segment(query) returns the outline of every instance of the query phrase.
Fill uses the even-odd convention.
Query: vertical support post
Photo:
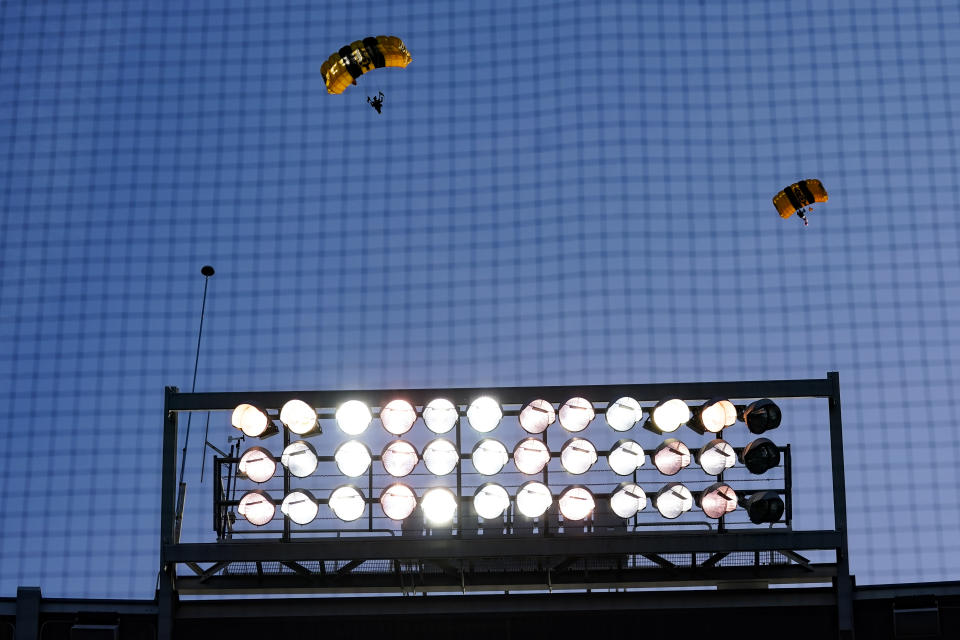
[[[15,640],[35,640],[40,637],[40,623],[39,619],[42,595],[41,587],[18,587],[16,601],[15,636]]]
[[[457,506],[456,513],[457,537],[462,537],[462,512],[464,508],[464,501],[462,483],[462,463],[463,457],[460,409],[458,404],[457,409],[458,416],[455,425],[455,431],[456,447],[459,458],[456,467],[456,486]]]
[[[840,547],[837,553],[837,576],[834,580],[837,600],[839,638],[853,638],[854,633],[853,614],[853,587],[849,569],[849,561],[847,532],[845,482],[839,378],[838,372],[828,372],[827,378],[831,386],[829,401],[830,442],[832,470],[835,529],[840,533]]]
[[[283,464],[283,495],[286,496],[291,492],[291,476],[289,468]],[[291,522],[289,517],[282,515],[283,519],[283,525],[282,540],[286,542],[291,540]],[[283,434],[283,441],[284,451],[291,443],[290,431],[281,424],[281,430]]]
[[[166,547],[174,543],[176,511],[176,499],[177,479],[176,475],[177,413],[169,409],[171,395],[178,392],[178,388],[168,386],[165,390],[164,411],[163,446],[161,475],[161,484],[160,545],[159,554],[160,564],[157,596],[158,604],[158,640],[172,640],[174,636],[173,629],[175,601],[177,596],[175,581],[176,568],[166,559]]]

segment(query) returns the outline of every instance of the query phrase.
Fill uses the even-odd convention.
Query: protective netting
[[[955,368],[960,352],[954,329],[960,304],[958,234],[953,212],[960,197],[957,99],[960,9],[955,2],[487,2],[483,3],[91,2],[7,2],[0,5],[0,195],[0,399],[6,415],[0,427],[0,595],[38,583],[46,596],[151,597],[156,584],[163,387],[191,388],[205,263],[213,265],[196,390],[491,386],[817,377],[838,369],[843,392],[852,569],[859,583],[956,579],[960,571]],[[331,53],[352,41],[379,34],[401,36],[413,56],[408,69],[376,69],[340,96],[328,95],[318,69]],[[801,446],[794,454],[797,528],[832,523],[827,450]],[[778,217],[770,198],[784,186],[806,178],[822,179],[831,201],[813,208],[810,227]],[[203,421],[194,419],[189,451],[187,535],[209,535],[209,481],[198,483]],[[794,434],[826,428],[821,415],[785,416]],[[381,90],[386,98],[379,116],[365,101]]]

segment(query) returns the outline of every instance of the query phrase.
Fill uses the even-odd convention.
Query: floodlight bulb
[[[307,525],[315,519],[318,513],[319,508],[319,504],[307,490],[295,490],[286,496],[281,505],[281,512],[287,516],[293,523],[301,525]]]
[[[352,440],[344,443],[338,447],[334,454],[334,458],[338,468],[342,474],[351,477],[357,477],[366,473],[372,461],[372,457],[368,448],[361,442],[356,440]]]
[[[559,509],[565,520],[570,521],[580,521],[585,519],[594,511],[595,505],[595,501],[591,492],[584,487],[578,486],[572,486],[564,490],[561,494],[558,500]]]
[[[735,464],[736,455],[732,446],[722,439],[714,439],[709,442],[700,449],[699,456],[699,463],[703,470],[709,475],[717,475],[721,473],[726,469],[730,468]]]
[[[779,522],[785,511],[785,504],[776,491],[762,491],[753,494],[746,500],[744,506],[752,523],[757,524]]]
[[[258,483],[262,483],[272,478],[276,470],[276,462],[267,450],[261,447],[252,447],[243,453],[238,464],[238,471],[246,476],[252,481]]]
[[[317,414],[314,408],[309,405],[305,402],[298,399],[293,399],[284,404],[280,412],[280,421],[293,433],[299,435],[305,435],[313,430],[317,424]]]
[[[421,507],[423,511],[424,517],[428,524],[441,525],[449,524],[453,519],[456,513],[457,505],[457,500],[452,491],[444,488],[432,488],[425,492],[421,502]]]
[[[655,427],[662,432],[667,433],[675,431],[683,424],[687,423],[693,415],[685,402],[679,399],[674,398],[663,401],[656,406],[652,412],[651,419]]]
[[[630,429],[642,418],[642,409],[638,401],[631,397],[621,397],[607,407],[605,414],[606,421],[610,427],[617,431],[622,432]]]
[[[328,506],[337,518],[343,521],[348,522],[358,519],[363,513],[365,509],[365,499],[362,493],[354,487],[349,485],[345,485],[335,489],[331,494],[328,500]]]
[[[569,473],[576,475],[584,473],[598,460],[596,449],[590,441],[582,438],[572,438],[563,445],[561,452],[561,463],[564,469]]]
[[[700,500],[700,506],[706,516],[710,518],[717,519],[726,514],[731,512],[736,509],[738,501],[737,496],[733,489],[724,483],[716,483],[706,488],[702,493]]]
[[[552,405],[548,402],[542,399],[536,399],[526,404],[521,410],[518,416],[518,420],[521,427],[530,434],[539,434],[545,431],[556,419],[556,413]]]
[[[395,399],[382,408],[380,412],[380,419],[383,426],[388,432],[394,435],[402,435],[411,429],[417,418],[416,409],[408,402],[401,399]]]
[[[408,486],[400,483],[396,483],[383,490],[380,497],[380,504],[384,513],[389,519],[397,521],[402,521],[411,515],[417,504],[417,498],[413,490]]]
[[[676,439],[670,439],[666,440],[656,448],[653,458],[654,464],[661,473],[668,476],[674,475],[690,464],[691,460],[690,452],[687,446],[682,442]]]
[[[491,439],[483,439],[475,445],[471,455],[471,460],[476,470],[483,475],[494,475],[500,472],[508,460],[509,455],[504,445],[498,441]]]
[[[337,410],[335,415],[336,421],[340,429],[346,434],[355,436],[359,435],[365,431],[372,420],[372,415],[369,408],[363,402],[356,400],[349,400],[341,405]]]
[[[559,421],[562,427],[570,432],[579,432],[585,429],[595,417],[595,411],[592,404],[587,399],[580,397],[574,397],[565,402],[561,407],[559,411]]]
[[[253,526],[262,526],[268,523],[273,517],[275,513],[275,505],[272,499],[263,491],[255,490],[246,493],[242,496],[237,509],[238,513],[248,520]]]
[[[607,456],[608,463],[611,469],[618,475],[629,475],[644,464],[645,460],[645,453],[643,449],[639,444],[632,440],[621,440],[616,443],[614,447]]]
[[[495,429],[499,424],[502,418],[502,410],[498,402],[492,398],[487,396],[483,396],[473,401],[467,411],[467,417],[470,424],[475,430],[481,433],[487,433]]]
[[[418,453],[412,444],[406,441],[400,440],[396,440],[386,445],[381,454],[381,459],[384,469],[391,475],[397,477],[402,477],[407,475],[415,468],[419,461]]]
[[[534,481],[530,481],[520,486],[516,498],[516,505],[521,514],[529,518],[536,518],[544,514],[551,505],[553,501],[552,495],[548,487],[542,483]]]
[[[241,430],[246,436],[255,437],[262,435],[267,428],[268,424],[268,417],[264,411],[250,404],[240,404],[234,410],[231,417],[231,422],[234,427]]]
[[[456,424],[459,418],[459,413],[457,408],[451,401],[441,398],[433,400],[425,406],[422,414],[425,425],[434,433],[441,434],[449,432]]]
[[[633,483],[621,483],[610,499],[611,510],[618,516],[622,518],[631,518],[639,511],[645,508],[647,501],[646,495],[644,491],[640,486]]]
[[[765,398],[756,401],[744,408],[742,418],[751,432],[758,435],[772,429],[779,427],[782,419],[782,413],[779,406],[769,399]]]
[[[663,517],[669,519],[675,519],[692,508],[693,504],[693,497],[689,489],[679,483],[670,483],[658,491],[655,500],[656,507]]]
[[[737,417],[737,411],[733,403],[725,399],[717,399],[709,401],[702,406],[699,413],[699,421],[705,430],[712,433],[719,433],[724,429],[735,424]]]
[[[318,458],[315,449],[308,443],[302,440],[298,440],[287,446],[283,451],[281,457],[281,463],[296,477],[306,477],[313,473],[316,469],[318,464]]]
[[[751,474],[759,475],[778,466],[781,461],[781,454],[779,449],[773,442],[766,438],[759,438],[745,445],[740,455],[741,460]]]
[[[446,439],[438,438],[428,443],[424,449],[422,456],[426,467],[432,474],[440,476],[451,473],[456,467],[459,461],[459,454],[454,443]]]
[[[501,485],[493,483],[486,483],[478,488],[473,498],[473,503],[474,509],[478,516],[486,520],[490,520],[501,518],[503,514],[509,506],[510,499],[506,491]]]
[[[547,447],[542,441],[535,438],[525,438],[518,443],[513,452],[513,459],[516,467],[522,474],[531,475],[540,473],[548,463],[551,456]]]

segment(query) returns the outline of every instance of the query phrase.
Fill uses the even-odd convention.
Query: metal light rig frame
[[[171,637],[177,594],[284,593],[405,593],[574,589],[816,582],[833,582],[840,634],[852,630],[852,582],[849,572],[839,376],[831,371],[822,379],[658,384],[403,390],[181,393],[174,387],[166,388],[162,469],[159,604],[160,638]],[[232,540],[225,513],[237,504],[229,499],[221,481],[221,467],[237,465],[234,454],[214,459],[214,525],[219,537],[216,542],[184,543],[179,541],[177,468],[178,418],[182,412],[230,411],[244,402],[275,410],[294,397],[318,408],[332,408],[350,398],[378,407],[399,396],[420,407],[438,396],[454,402],[462,419],[465,405],[482,394],[496,397],[502,405],[522,405],[532,398],[615,398],[626,396],[653,403],[670,396],[684,400],[826,398],[831,453],[834,529],[796,531],[790,526],[791,482],[789,447],[780,449],[786,453],[784,487],[779,490],[787,504],[787,528],[741,529],[721,526],[707,531],[630,531],[611,528],[578,535],[562,535],[541,524],[538,535],[471,536],[455,525],[447,535],[378,535],[371,518],[363,536],[293,537],[286,517],[282,533],[268,540]],[[464,458],[458,421],[455,437],[461,461],[456,468],[457,497],[462,507],[470,498],[463,493],[460,468]],[[833,562],[812,563],[799,552],[826,551]],[[376,499],[370,494],[365,498],[371,515]],[[289,473],[284,469],[284,490],[289,491]],[[366,562],[367,570],[354,571]]]

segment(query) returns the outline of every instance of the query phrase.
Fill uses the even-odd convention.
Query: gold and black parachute
[[[781,218],[789,218],[795,213],[803,220],[805,227],[808,223],[805,213],[808,209],[812,209],[812,204],[827,202],[829,196],[819,179],[807,179],[793,184],[785,188],[773,197],[773,203]]]
[[[412,59],[403,42],[396,36],[382,36],[369,37],[354,42],[341,48],[323,63],[321,71],[329,94],[341,94],[350,84],[356,84],[356,79],[365,73],[377,68],[388,67],[405,68]]]

